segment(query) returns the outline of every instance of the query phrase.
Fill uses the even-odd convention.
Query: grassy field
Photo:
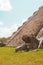
[[[43,49],[41,49],[38,51],[26,52],[21,52],[15,53],[15,49],[14,48],[4,47],[0,47],[0,65],[43,65]]]

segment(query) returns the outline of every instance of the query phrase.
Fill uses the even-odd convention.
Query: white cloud
[[[27,19],[23,19],[23,20],[20,25],[14,24],[10,27],[9,28],[0,26],[0,37],[8,37],[12,35],[12,33],[16,31],[18,27],[22,25]],[[3,25],[3,22],[0,22],[0,25]]]
[[[12,25],[10,28],[4,27],[0,27],[0,37],[6,37],[11,36],[14,31],[16,31],[18,27],[17,24]]]
[[[23,19],[22,22],[23,24],[26,20],[27,22],[27,19]]]
[[[22,25],[26,20],[27,22],[27,19],[23,19],[21,23]]]
[[[0,21],[0,26],[3,26],[4,25],[2,21]]]
[[[9,11],[13,8],[12,7],[10,3],[10,0],[0,0],[0,11]]]

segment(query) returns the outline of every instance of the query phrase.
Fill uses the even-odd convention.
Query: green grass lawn
[[[26,52],[20,52],[16,53],[14,48],[8,47],[0,47],[0,65],[43,65],[43,49],[41,49],[38,51]]]

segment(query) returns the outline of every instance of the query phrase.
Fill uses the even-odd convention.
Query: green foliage
[[[16,53],[14,48],[8,47],[0,47],[0,65],[43,65],[43,49],[41,49],[38,51],[26,52],[20,52]]]
[[[0,38],[0,42],[4,42],[2,43],[6,42],[7,39],[5,38]]]

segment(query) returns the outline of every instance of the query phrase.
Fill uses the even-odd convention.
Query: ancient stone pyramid
[[[27,22],[26,20],[20,28],[19,26],[19,29],[14,33],[13,34],[7,42],[7,46],[17,46],[23,43],[24,43],[22,39],[23,35],[26,35],[31,36],[32,35],[37,36],[37,35],[39,32],[42,27],[43,29],[43,6],[39,8],[38,11],[34,12],[32,16],[31,17],[27,19]]]

